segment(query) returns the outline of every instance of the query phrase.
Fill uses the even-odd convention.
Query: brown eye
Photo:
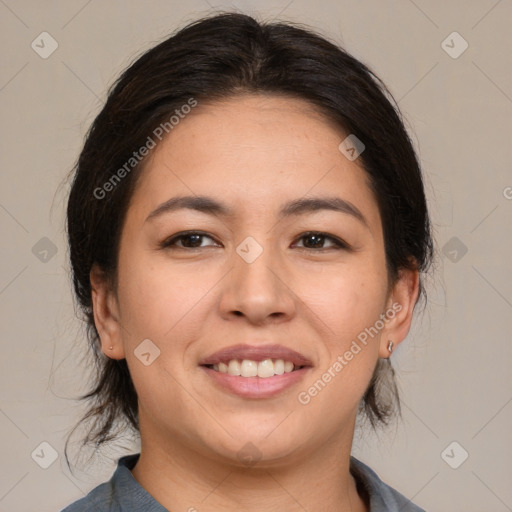
[[[336,237],[334,237],[322,232],[309,232],[301,235],[302,236],[298,239],[306,241],[301,248],[310,249],[314,250],[317,249],[323,250],[328,249],[347,249],[350,247],[346,243]],[[322,247],[326,241],[332,242],[330,247]]]
[[[161,245],[162,248],[196,249],[204,247],[208,247],[210,245],[202,245],[203,239],[208,239],[213,240],[213,238],[206,234],[201,232],[192,231],[188,232],[184,232],[165,240]],[[181,242],[181,245],[177,244],[177,242]]]

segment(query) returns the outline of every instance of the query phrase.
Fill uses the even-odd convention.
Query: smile
[[[263,399],[275,397],[303,380],[308,371],[312,370],[311,366],[294,367],[293,369],[289,369],[293,363],[288,362],[287,367],[289,371],[284,370],[285,361],[281,366],[280,360],[271,361],[262,365],[263,361],[256,365],[256,361],[247,360],[242,360],[239,364],[240,373],[244,373],[246,375],[233,375],[226,372],[221,372],[220,367],[224,370],[230,367],[227,363],[219,363],[215,365],[203,365],[199,366],[207,375],[215,388],[221,391],[236,395],[245,399]],[[255,371],[267,376],[262,377],[258,375],[254,375]],[[231,367],[236,369],[237,367],[233,362]],[[284,372],[280,374],[274,372],[282,370]],[[220,366],[216,370],[214,366]],[[272,371],[273,375],[268,375]],[[244,365],[245,361],[249,363]]]
[[[269,378],[274,376],[292,372],[304,367],[302,366],[296,366],[293,362],[280,359],[273,360],[269,358],[258,362],[253,360],[247,359],[240,360],[234,359],[216,364],[206,366],[218,372],[234,376],[240,376],[246,378],[254,377],[265,378]]]

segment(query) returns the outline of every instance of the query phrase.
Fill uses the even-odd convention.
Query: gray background
[[[213,9],[234,7],[260,16],[307,23],[342,44],[349,52],[369,65],[385,81],[401,107],[424,168],[438,251],[437,276],[427,284],[431,302],[423,315],[419,315],[408,338],[393,355],[403,399],[403,422],[378,436],[365,432],[356,435],[353,453],[372,467],[387,482],[427,510],[463,512],[512,511],[511,374],[512,253],[511,232],[512,195],[511,150],[512,144],[511,1],[335,0],[316,3],[300,0],[218,3],[214,0],[166,1],[70,1],[0,0],[0,31],[2,62],[0,73],[1,139],[0,242],[1,387],[0,404],[1,461],[0,466],[0,512],[30,511],[56,512],[111,476],[117,457],[138,450],[135,441],[94,456],[88,464],[71,476],[63,458],[64,439],[82,411],[73,396],[88,389],[82,356],[86,345],[80,324],[75,318],[67,270],[67,252],[63,228],[67,185],[59,187],[78,155],[86,130],[105,99],[107,87],[137,54],[165,38],[172,30]],[[40,33],[47,32],[59,43],[55,52],[43,59],[39,54],[51,50],[50,39]],[[470,45],[460,56],[463,45],[454,30]],[[57,458],[46,470],[40,466],[52,462],[52,448]]]

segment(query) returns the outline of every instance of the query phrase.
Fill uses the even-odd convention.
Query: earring
[[[388,348],[389,353],[391,354],[393,349],[393,342],[391,341],[389,341]]]
[[[112,345],[108,348],[111,350],[113,350],[113,346]]]

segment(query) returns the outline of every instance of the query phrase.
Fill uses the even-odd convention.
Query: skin
[[[386,270],[382,224],[377,204],[359,160],[349,161],[337,148],[346,135],[303,100],[270,95],[246,95],[196,107],[150,155],[132,197],[121,235],[117,290],[112,290],[97,267],[91,271],[95,320],[104,353],[115,359],[126,358],[139,399],[141,456],[131,474],[157,501],[170,510],[231,511],[368,511],[364,496],[359,495],[348,467],[357,409],[379,358],[389,357],[388,340],[397,347],[408,333],[418,293],[418,271],[403,271],[395,284],[389,282]],[[299,351],[314,363],[304,380],[270,399],[246,399],[218,389],[198,365],[201,359],[218,350],[239,343],[278,343]],[[396,302],[402,307],[352,360],[305,406],[298,402],[297,394],[308,389],[348,349],[357,335],[376,322]],[[324,210],[278,220],[277,213],[283,202],[304,197],[337,196],[350,202],[365,216],[366,224],[346,213]],[[184,208],[145,220],[160,204],[177,195],[208,195],[230,206],[236,214],[225,218]],[[150,339],[161,351],[159,358],[146,367],[133,353],[144,339]],[[261,256],[248,264],[235,250],[250,235],[264,248]],[[184,230],[199,230],[209,234],[194,243],[192,239],[177,241],[174,248],[160,248],[159,243]],[[318,244],[301,234],[307,231],[318,231],[343,239],[352,249],[337,249],[328,238]],[[250,467],[237,457],[249,441],[256,447],[260,460]]]

